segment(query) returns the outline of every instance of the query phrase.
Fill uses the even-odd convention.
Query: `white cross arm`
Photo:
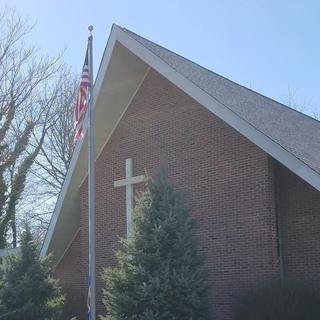
[[[141,175],[139,176],[133,177],[119,180],[114,182],[114,186],[115,188],[124,186],[129,185],[145,182],[147,181],[147,177],[145,175]]]

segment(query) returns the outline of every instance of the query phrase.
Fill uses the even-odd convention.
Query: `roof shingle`
[[[121,29],[165,62],[177,72],[189,80],[216,100],[222,104],[276,143],[299,159],[316,172],[320,173],[320,122],[308,116],[245,87],[240,85],[197,64],[136,34],[126,29]]]

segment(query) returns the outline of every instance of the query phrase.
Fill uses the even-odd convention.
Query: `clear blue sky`
[[[95,28],[94,36],[95,66],[98,66],[113,22],[125,27],[186,57],[216,72],[277,100],[287,95],[289,86],[295,91],[298,100],[306,99],[312,101],[307,113],[320,112],[320,1],[312,0],[186,0],[141,1],[137,0],[106,0],[102,1],[92,0],[0,0],[1,7],[8,5],[16,8],[21,15],[29,17],[38,24],[33,32],[33,41],[48,53],[54,54],[67,45],[66,61],[80,71],[85,50],[88,24],[93,24]]]

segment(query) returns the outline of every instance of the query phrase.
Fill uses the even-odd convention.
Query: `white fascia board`
[[[44,256],[49,252],[47,252],[59,217],[60,212],[67,194],[68,188],[70,184],[71,179],[75,170],[76,165],[80,152],[82,148],[84,137],[76,143],[72,156],[67,172],[63,185],[58,197],[53,214],[52,215],[46,235],[40,251],[40,256]],[[85,119],[85,123],[87,122]],[[86,128],[83,129],[86,130]]]
[[[86,137],[87,133],[88,114],[87,113],[84,120],[83,129],[83,137],[79,140],[77,142],[75,146],[69,166],[66,175],[63,185],[56,203],[54,211],[52,216],[50,222],[44,241],[41,248],[40,255],[45,256],[48,252],[49,247],[61,210],[63,204],[68,191],[71,180],[75,170],[78,159]],[[115,25],[113,25],[111,31],[103,56],[96,78],[94,85],[93,92],[93,106],[97,100],[107,69],[116,40]]]
[[[115,26],[115,31],[117,35],[117,40],[126,47],[133,53],[182,90],[228,124],[271,156],[318,190],[320,190],[320,175],[303,162],[267,136],[239,116],[226,106],[208,94],[192,82],[180,74],[160,58],[149,50],[119,27]]]

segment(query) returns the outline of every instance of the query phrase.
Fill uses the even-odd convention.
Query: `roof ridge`
[[[276,103],[281,106],[286,108],[289,110],[299,114],[320,124],[320,120],[317,119],[309,115],[302,112],[272,98],[254,90],[245,86],[245,85],[238,83],[233,80],[226,77],[209,69],[190,59],[185,57],[180,54],[173,51],[159,44],[152,41],[147,38],[143,37],[136,33],[124,27],[122,27],[118,25],[118,27],[122,29],[122,30],[130,35],[130,33],[136,35],[136,36],[148,41],[153,44],[183,59],[188,61],[193,64],[217,76],[238,86],[255,94],[260,96],[265,99],[270,100]],[[144,46],[140,41],[139,43]],[[134,40],[138,41],[137,39]]]

